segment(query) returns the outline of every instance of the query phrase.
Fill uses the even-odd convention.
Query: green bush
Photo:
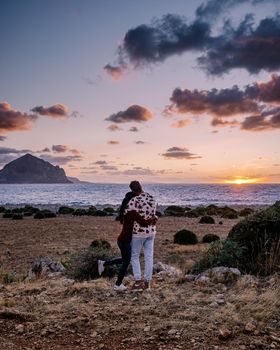
[[[4,213],[6,209],[4,208],[6,207],[0,206],[0,213]]]
[[[229,219],[237,219],[238,217],[238,213],[235,209],[225,206],[226,207],[219,208],[219,211],[222,218]]]
[[[266,209],[258,211],[250,215],[235,225],[229,233],[228,238],[236,242],[245,249],[242,261],[244,270],[249,273],[261,275],[268,275],[280,271],[280,200],[273,205]]]
[[[27,211],[23,212],[23,215],[26,216],[32,216],[33,214],[34,213],[30,211]]]
[[[40,211],[38,212],[34,215],[34,219],[44,219],[45,218],[44,214]]]
[[[203,207],[198,207],[196,208],[195,208],[189,211],[187,211],[185,215],[190,218],[198,218],[198,217],[206,215],[206,209]]]
[[[34,215],[34,219],[40,219],[51,218],[55,218],[56,216],[57,215],[53,212],[49,210],[45,209],[46,210],[42,210],[38,212]]]
[[[206,214],[209,215],[214,215],[214,216],[219,214],[219,207],[213,204],[209,205],[206,208]]]
[[[14,214],[11,212],[5,212],[2,217],[5,218],[12,218]]]
[[[58,214],[64,214],[62,215],[66,214],[64,215],[69,214],[74,214],[72,213],[76,210],[75,209],[67,206],[61,206],[58,210]]]
[[[204,251],[199,259],[194,265],[191,272],[197,274],[202,272],[210,268],[219,266],[232,267],[240,268],[240,261],[242,257],[244,250],[239,244],[230,240],[220,240],[211,243],[208,249]]]
[[[12,220],[22,220],[23,219],[23,215],[21,214],[13,214]]]
[[[105,212],[109,215],[113,215],[115,212],[114,208],[110,207],[106,207],[102,210]]]
[[[220,240],[220,237],[218,235],[214,234],[208,234],[204,235],[202,239],[202,243],[211,243],[215,241]]]
[[[178,231],[174,236],[174,243],[180,244],[183,245],[193,245],[198,243],[198,240],[196,234],[191,231],[185,229]]]
[[[16,278],[14,274],[9,272],[6,272],[2,270],[0,270],[0,283],[6,284],[10,284],[16,281]]]
[[[34,214],[40,211],[40,209],[29,205],[25,205],[24,209],[23,207],[23,212],[32,212],[30,213]]]
[[[83,216],[88,215],[88,213],[86,209],[84,209],[78,208],[80,209],[76,209],[73,213],[74,216]]]
[[[215,224],[215,222],[214,218],[210,217],[212,216],[205,215],[204,217],[203,215],[199,221],[199,223],[204,224]]]
[[[106,211],[100,210],[96,210],[95,215],[96,216],[103,216],[101,217],[106,216],[108,215]]]
[[[66,268],[66,273],[69,277],[79,281],[86,280],[95,279],[100,277],[98,273],[98,260],[107,260],[112,259],[115,255],[113,251],[109,249],[89,248],[80,251],[74,254],[70,257],[68,266]],[[118,267],[116,266],[107,266],[104,271],[102,275],[104,277],[112,277],[116,275],[118,271]]]
[[[185,212],[185,208],[179,206],[173,205],[169,206],[164,210],[164,215],[167,216],[176,216],[174,217],[184,216]]]
[[[106,249],[111,249],[111,247],[110,243],[106,240],[100,239],[95,239],[97,240],[93,240],[90,245],[91,248]]]
[[[243,216],[241,217],[247,216],[254,213],[254,209],[249,208],[245,208],[243,209],[239,212],[239,216]]]

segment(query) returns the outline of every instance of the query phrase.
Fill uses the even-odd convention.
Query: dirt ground
[[[158,350],[211,349],[215,350],[280,349],[280,279],[277,275],[265,280],[243,276],[235,285],[226,286],[221,284],[186,282],[180,277],[172,277],[159,274],[154,276],[152,290],[134,294],[130,289],[124,293],[117,293],[112,290],[113,280],[102,278],[93,281],[79,282],[72,281],[63,276],[18,282],[6,285],[0,285],[0,350],[72,350],[76,349],[131,350]],[[41,256],[50,256],[63,262],[74,251],[88,246],[93,239],[105,238],[116,248],[116,238],[120,230],[120,224],[111,217],[80,217],[62,216],[53,219],[37,220],[29,218],[19,221],[0,219],[0,244],[1,270],[8,272],[15,272],[19,279],[25,275],[32,261]],[[223,225],[217,223],[222,220],[217,217],[214,225],[198,224],[199,219],[163,217],[159,221],[155,249],[155,261],[161,261],[187,270],[205,247],[204,243],[193,246],[180,246],[173,243],[173,234],[183,228],[189,229],[196,233],[200,241],[205,233],[214,233],[225,239],[229,230],[239,220],[230,220],[222,219]],[[133,282],[132,277],[127,277],[125,283],[130,287]],[[224,302],[217,305],[216,300],[223,295]]]

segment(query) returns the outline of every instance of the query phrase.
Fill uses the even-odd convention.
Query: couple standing
[[[150,194],[143,191],[141,184],[137,181],[132,181],[129,186],[131,191],[126,194],[121,206],[119,219],[122,225],[122,230],[117,240],[118,246],[121,252],[121,258],[106,261],[98,260],[98,271],[101,276],[106,266],[121,264],[117,280],[113,288],[115,291],[123,291],[127,289],[123,284],[123,279],[131,261],[135,282],[132,289],[136,291],[140,291],[144,289],[150,289],[150,283],[152,278],[153,266],[154,238],[155,239],[157,218],[156,213],[156,201]],[[140,254],[143,248],[144,252],[144,259],[145,263],[144,278],[144,284],[142,284],[142,278],[140,260]]]

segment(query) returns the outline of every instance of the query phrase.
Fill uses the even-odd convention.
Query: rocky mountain
[[[38,183],[72,183],[67,177],[64,170],[58,166],[55,166],[48,162],[29,154],[23,156],[6,164],[2,170],[0,170],[0,184],[20,184],[27,183],[31,184]]]

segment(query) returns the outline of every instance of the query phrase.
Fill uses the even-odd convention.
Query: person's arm
[[[128,215],[141,226],[146,227],[150,225],[154,225],[156,223],[157,219],[157,217],[153,216],[153,217],[148,219],[144,219],[138,212],[134,210],[130,210],[126,215]]]

